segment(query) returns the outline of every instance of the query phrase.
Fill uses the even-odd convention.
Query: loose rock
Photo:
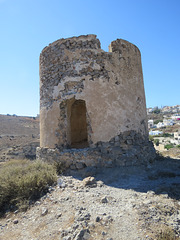
[[[15,224],[18,224],[19,220],[18,222],[18,219],[16,219],[12,222]]]
[[[44,216],[48,213],[48,209],[46,208],[42,208],[41,213],[42,216]]]
[[[83,186],[96,187],[97,185],[96,181],[94,177],[88,177],[84,179],[83,180]]]
[[[106,197],[103,197],[101,200],[102,203],[108,203],[108,201]]]

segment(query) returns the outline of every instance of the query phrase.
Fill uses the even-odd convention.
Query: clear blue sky
[[[108,52],[108,45],[114,40],[121,38],[129,41],[138,46],[141,52],[147,106],[175,105],[180,104],[180,0],[62,0],[0,0],[0,114],[13,114],[31,116],[36,116],[39,111],[39,56],[42,49],[50,43],[58,39],[87,34],[96,34],[101,42],[102,49]]]

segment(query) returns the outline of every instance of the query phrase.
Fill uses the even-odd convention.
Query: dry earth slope
[[[7,159],[28,158],[34,158],[35,156],[35,150],[36,148],[39,144],[39,119],[31,117],[10,116],[8,115],[0,115],[0,161],[9,160]]]

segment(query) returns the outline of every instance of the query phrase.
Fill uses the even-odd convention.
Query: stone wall
[[[156,158],[156,153],[152,143],[148,141],[139,134],[134,131],[128,131],[113,138],[108,142],[98,142],[93,148],[73,149],[68,149],[60,150],[57,148],[53,149],[49,148],[37,148],[37,153],[36,151],[37,158],[47,162],[57,162],[62,163],[62,167],[73,169],[81,169],[87,167],[109,167],[130,166],[143,164],[147,164],[151,161]]]
[[[100,43],[94,34],[66,39],[60,39],[44,48],[40,56],[40,149],[38,149],[38,158],[46,158],[43,152],[56,152],[57,158],[60,159],[62,154],[68,151],[70,159],[79,152],[91,153],[92,157],[92,149],[96,156],[92,162],[96,162],[97,156],[104,159],[101,163],[105,161],[113,161],[113,164],[120,165],[139,162],[145,148],[149,155],[148,159],[152,157],[152,147],[148,139],[147,121],[144,88],[140,52],[136,46],[122,39],[118,39],[110,44],[109,48],[109,52],[104,52],[100,47]],[[72,148],[83,148],[87,146],[89,150],[72,150]]]

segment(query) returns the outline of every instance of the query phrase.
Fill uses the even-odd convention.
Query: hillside
[[[14,116],[4,115],[0,115],[0,161],[2,161],[14,158],[34,158],[35,150],[36,146],[40,145],[39,144],[39,119],[34,118],[30,117]]]
[[[58,176],[57,185],[49,187],[49,191],[37,201],[31,201],[27,212],[16,211],[12,212],[7,211],[4,217],[0,218],[0,239],[4,240],[9,239],[17,240],[32,239],[42,239],[47,240],[51,239],[72,240],[142,240],[169,239],[173,240],[180,239],[180,225],[179,221],[180,211],[180,173],[179,175],[180,164],[179,160],[167,158],[160,158],[153,163],[151,163],[147,166],[138,166],[115,168],[100,168],[91,167],[81,171],[69,170]],[[36,147],[39,145],[39,120],[35,118],[10,116],[0,115],[0,162],[11,159],[35,158]]]

